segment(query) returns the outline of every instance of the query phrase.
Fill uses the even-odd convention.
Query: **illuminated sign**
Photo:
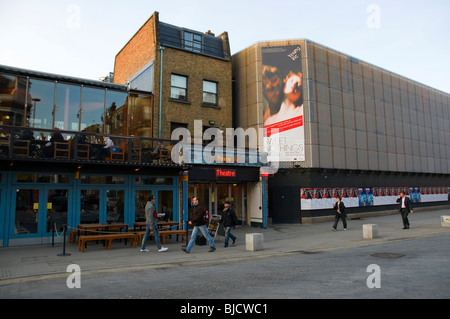
[[[216,169],[216,177],[236,177],[236,170],[230,169]]]

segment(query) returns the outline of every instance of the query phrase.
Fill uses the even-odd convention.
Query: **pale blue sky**
[[[227,1],[171,0],[129,0],[125,1],[109,0],[0,0],[0,64],[90,79],[97,79],[113,70],[115,55],[155,11],[159,12],[161,21],[204,32],[210,30],[218,35],[225,30],[229,33],[231,50],[235,53],[259,41],[306,38],[435,88],[450,93],[450,43],[449,39],[450,25],[450,0],[314,0],[231,0]]]

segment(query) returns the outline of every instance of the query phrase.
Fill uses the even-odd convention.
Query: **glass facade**
[[[80,119],[80,113],[81,115],[80,107],[81,87],[79,86],[61,83],[57,83],[56,87],[55,110],[55,121],[54,126],[59,128],[63,130],[79,131]],[[50,126],[45,128],[51,128]]]
[[[28,92],[26,114],[27,121],[26,126],[40,128],[51,129],[53,125],[53,119],[52,115],[54,112],[54,102],[55,82],[39,80],[31,77],[28,82]],[[23,122],[19,125],[22,126]]]
[[[82,131],[93,133],[121,135],[125,136],[152,137],[152,118],[153,98],[151,94],[128,92],[124,90],[110,88],[89,86],[82,84],[63,82],[31,76],[30,77],[12,74],[0,71],[0,125],[9,125],[48,129],[58,128],[62,130],[75,132]],[[49,136],[42,136],[42,139],[49,139]]]
[[[19,126],[24,124],[24,120],[27,83],[27,78],[25,77],[0,73],[0,125],[14,125]]]

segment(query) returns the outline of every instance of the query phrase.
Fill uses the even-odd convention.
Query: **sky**
[[[203,32],[210,30],[217,35],[225,31],[229,34],[231,53],[236,53],[260,41],[294,39],[307,39],[445,92],[450,93],[450,43],[449,39],[450,25],[450,0],[444,0],[281,0],[230,0],[226,1],[184,0],[37,0],[0,0],[0,64],[39,71],[96,80],[113,72],[115,56],[155,11],[159,12],[160,21]]]

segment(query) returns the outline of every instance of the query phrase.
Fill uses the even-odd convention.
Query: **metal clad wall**
[[[313,145],[317,143],[318,152],[312,154],[312,167],[409,172],[450,174],[450,142],[449,95],[387,71],[312,42],[308,40],[308,83],[313,86],[309,98],[308,105],[316,120],[310,122],[312,132],[317,131],[318,137],[310,136],[310,140]]]
[[[450,174],[450,95],[323,46],[308,40],[288,40],[284,41],[260,42],[238,53],[233,56],[233,69],[236,85],[237,113],[237,126],[242,127],[260,127],[262,122],[261,55],[261,47],[300,44],[303,52],[302,58],[304,105],[305,148],[306,160],[301,163],[281,163],[280,167],[291,167],[298,164],[302,167],[425,173]]]

